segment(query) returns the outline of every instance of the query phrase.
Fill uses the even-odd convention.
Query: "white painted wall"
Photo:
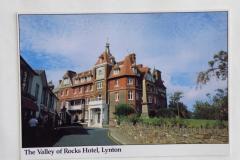
[[[41,100],[42,96],[43,86],[42,80],[40,76],[34,76],[32,81],[31,94],[33,96],[35,96],[36,86],[37,83],[39,86],[38,97],[35,98],[37,98],[37,102],[38,110],[36,113],[37,118],[39,116],[40,108]]]
[[[103,124],[107,124],[108,122],[108,106],[106,103],[103,107]]]

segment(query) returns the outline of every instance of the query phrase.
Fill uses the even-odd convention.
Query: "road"
[[[66,128],[61,128],[58,130],[59,140],[52,146],[54,147],[73,146],[92,146],[111,145],[118,145],[112,141],[108,136],[108,129],[102,128],[90,128],[72,127],[64,127]]]

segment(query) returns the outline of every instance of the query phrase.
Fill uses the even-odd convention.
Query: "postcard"
[[[21,92],[21,155],[22,159],[99,158],[153,157],[174,155],[178,156],[191,155],[226,155],[228,151],[229,136],[228,89],[228,11],[207,11],[205,12],[166,12],[144,13],[104,13],[72,14],[18,14],[20,86]],[[176,147],[174,151],[170,151],[172,147]],[[177,149],[184,148],[184,151]],[[201,148],[201,152],[197,149]]]

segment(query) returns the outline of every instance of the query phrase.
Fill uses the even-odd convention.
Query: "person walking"
[[[38,121],[33,115],[28,122],[30,129],[30,138],[29,136],[31,143],[32,141],[32,145],[35,146],[37,141],[36,140],[37,136],[36,138],[37,131]]]

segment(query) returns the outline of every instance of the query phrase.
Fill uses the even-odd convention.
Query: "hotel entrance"
[[[95,127],[99,128],[97,127],[102,127],[101,113],[101,109],[99,108],[92,108],[90,109],[89,110],[89,115],[90,119],[89,123],[90,121],[89,126],[91,127]]]
[[[107,105],[102,101],[90,101],[88,111],[89,116],[88,114],[89,119],[88,123],[88,127],[94,127],[99,128],[103,127],[103,125],[107,119]]]
[[[95,114],[96,112],[95,117],[96,115],[95,120],[95,124],[99,124],[100,122],[101,115],[101,111],[98,107],[97,109],[96,107]]]

